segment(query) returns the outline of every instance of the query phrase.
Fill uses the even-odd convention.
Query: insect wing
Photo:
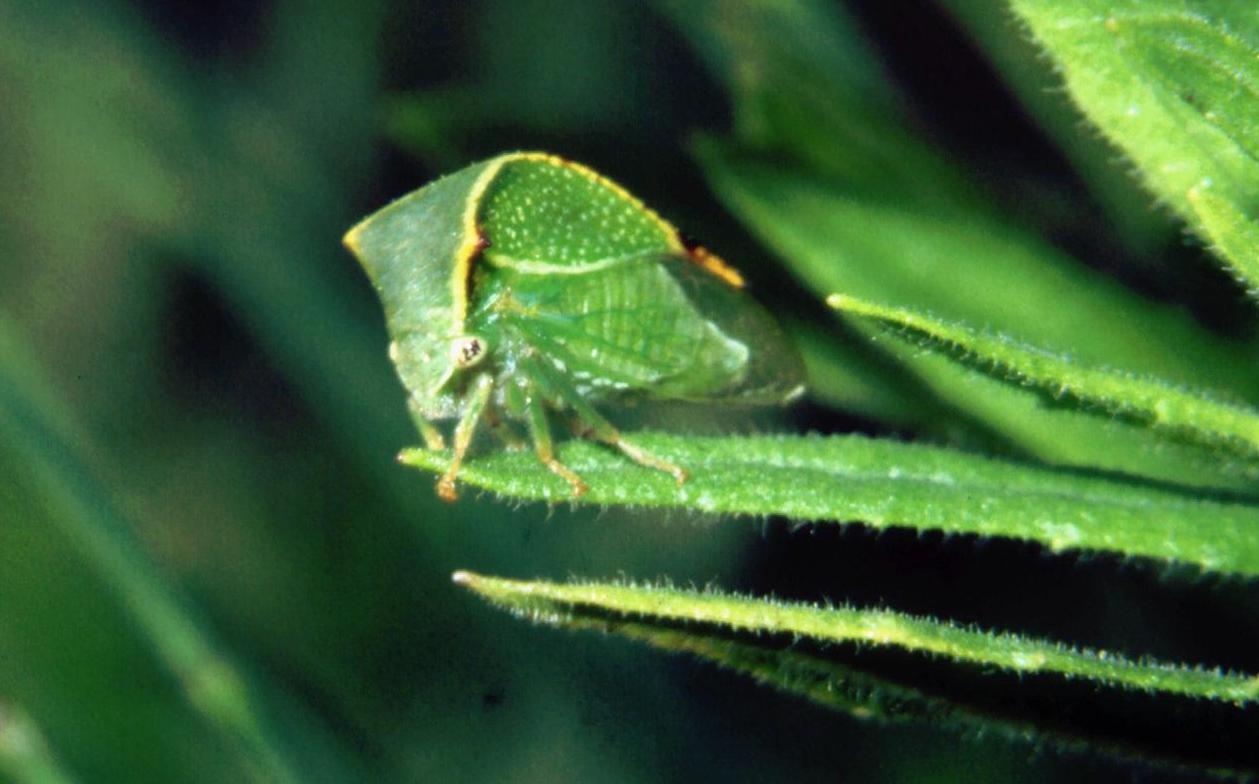
[[[524,307],[508,321],[532,343],[566,368],[576,380],[594,388],[637,390],[657,399],[706,400],[740,400],[754,403],[779,402],[800,384],[799,358],[767,313],[739,291],[690,262],[670,254],[649,254],[577,275],[506,275],[500,281]],[[777,352],[777,357],[758,357],[754,351],[762,346]]]
[[[664,267],[656,254],[623,261],[577,275],[535,275],[508,273],[501,280],[521,307],[506,319],[514,330],[570,373],[574,380],[595,389],[634,389],[662,399],[704,397],[708,390],[728,384],[731,378],[740,375],[748,357],[745,346],[729,339],[696,313],[683,290]]]
[[[804,366],[797,349],[770,313],[742,289],[732,287],[723,279],[688,261],[670,257],[663,265],[686,295],[695,313],[727,338],[746,347],[748,358],[741,374],[724,387],[710,389],[707,400],[764,405],[788,402],[803,393],[805,385]]]

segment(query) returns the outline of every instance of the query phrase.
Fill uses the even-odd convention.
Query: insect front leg
[[[588,491],[588,487],[577,474],[562,463],[555,457],[552,438],[542,397],[537,382],[530,380],[525,385],[515,387],[514,391],[520,399],[518,403],[523,412],[538,459],[551,471],[569,483],[574,498],[579,497]]]
[[[457,425],[454,438],[454,453],[450,466],[437,482],[436,492],[444,500],[450,502],[457,500],[458,496],[455,486],[457,474],[467,450],[471,443],[477,425],[485,410],[493,388],[493,378],[487,373],[482,373],[474,380],[472,389],[468,394],[467,405]]]
[[[426,448],[431,451],[444,451],[446,447],[445,440],[440,430],[423,416],[414,394],[408,400],[408,409],[413,422],[424,440]]]
[[[598,440],[615,447],[639,464],[671,474],[680,486],[690,477],[686,470],[675,464],[648,452],[622,436],[619,430],[599,413],[568,381],[561,373],[553,370],[534,356],[524,361],[536,379],[545,385],[552,396],[570,406],[577,418],[588,430],[588,434]]]

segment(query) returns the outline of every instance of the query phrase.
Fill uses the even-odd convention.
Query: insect
[[[556,458],[549,421],[554,412],[569,415],[576,431],[618,449],[634,461],[671,474],[681,485],[688,477],[685,468],[638,447],[600,413],[596,405],[634,399],[769,404],[788,402],[803,391],[803,370],[798,354],[770,315],[746,294],[738,271],[693,242],[619,186],[582,165],[545,153],[509,153],[463,168],[389,204],[351,229],[343,241],[364,267],[382,301],[390,337],[389,354],[409,395],[409,410],[428,449],[445,449],[445,438],[433,422],[455,420],[453,458],[436,485],[441,499],[456,500],[456,477],[480,421],[502,432],[508,419],[524,423],[539,461],[569,484],[575,497],[588,490],[582,478]]]

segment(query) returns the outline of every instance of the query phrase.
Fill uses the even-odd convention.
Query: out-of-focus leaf
[[[943,4],[972,36],[1020,102],[1050,136],[1061,152],[1085,182],[1106,213],[1110,223],[1139,258],[1152,253],[1173,239],[1174,229],[1168,217],[1156,207],[1123,165],[1112,147],[1081,123],[1078,113],[1060,89],[1055,89],[1058,80],[1049,63],[1027,44],[1025,33],[1012,13],[1002,4],[996,6],[988,0],[944,0]]]
[[[943,156],[914,139],[901,120],[898,97],[858,21],[840,4],[801,0],[770,4],[747,0],[660,1],[655,5],[682,31],[718,81],[727,86],[734,109],[734,135],[746,146],[771,151],[780,161],[785,153],[810,172],[844,181],[860,198],[905,200],[949,213],[978,206],[978,194]],[[864,414],[875,414],[930,435],[967,434],[963,440],[973,440],[973,422],[956,410],[939,417],[924,413],[936,405],[933,392],[903,371],[892,372],[887,354],[861,340],[812,354],[814,369],[825,371],[817,377],[819,395]],[[870,398],[832,386],[841,376],[860,380],[856,388],[876,387],[888,392],[872,409]]]
[[[1055,350],[1069,350],[1091,361],[1165,375],[1178,382],[1253,394],[1257,377],[1246,365],[1247,353],[1199,328],[1185,312],[1142,299],[1031,236],[982,214],[944,215],[903,203],[872,201],[853,194],[844,183],[775,163],[766,156],[744,153],[728,145],[710,142],[698,149],[718,195],[820,295],[839,290],[854,296],[930,311],[944,317],[1001,330]]]
[[[1259,285],[1259,265],[1252,241],[1259,228],[1259,18],[1250,4],[1218,0],[1013,0],[1012,7],[1055,61],[1073,98],[1101,132],[1136,164],[1148,187],[1193,226],[1253,289]],[[1194,192],[1212,197],[1195,199]]]
[[[735,135],[745,146],[788,152],[810,170],[841,180],[855,193],[865,198],[896,198],[946,212],[965,212],[980,205],[978,193],[949,160],[914,137],[907,129],[899,110],[899,101],[854,19],[839,5],[808,0],[766,3],[749,0],[700,0],[696,2],[665,2],[659,3],[683,31],[720,81],[728,86],[736,112]]]
[[[998,334],[978,331],[966,325],[946,321],[906,309],[879,305],[836,293],[828,298],[828,304],[845,313],[868,318],[920,340],[929,348],[957,357],[962,361],[1014,384],[1038,388],[1053,398],[1066,398],[1213,446],[1228,446],[1259,457],[1259,412],[1243,405],[1216,400],[1209,395],[1186,390],[1161,379],[1082,363],[1069,356],[1054,353]]]
[[[68,784],[73,780],[56,759],[35,722],[26,712],[17,707],[0,703],[0,775],[17,784]]]
[[[7,436],[5,444],[28,466],[38,490],[57,511],[50,520],[126,606],[158,656],[181,682],[189,702],[226,736],[264,777],[273,781],[298,781],[290,760],[278,746],[259,705],[238,668],[161,577],[130,536],[129,527],[114,509],[112,502],[83,467],[66,437],[71,425],[56,403],[44,404],[45,399],[55,399],[7,321],[0,321],[0,425]]]
[[[948,432],[938,429],[956,419],[954,412],[944,413],[942,404],[931,393],[920,385],[887,353],[875,351],[866,336],[854,330],[839,336],[814,324],[787,320],[786,327],[804,359],[808,381],[808,395],[819,402],[858,413],[900,427],[947,436]]]
[[[1096,365],[1119,367],[1244,399],[1253,396],[1254,375],[1246,351],[1210,336],[1181,311],[1144,301],[1027,235],[977,213],[967,218],[856,198],[842,185],[756,155],[737,153],[724,144],[708,143],[699,148],[716,192],[821,296],[837,290],[869,301],[888,302],[996,331]],[[897,357],[943,400],[983,422],[1028,453],[1051,462],[1098,467],[1208,485],[1250,486],[1254,479],[1243,466],[1217,465],[1210,455],[1194,448],[1166,444],[1141,430],[1068,411],[1048,410],[1038,396],[973,374],[940,357],[893,347]]]
[[[783,0],[774,4],[750,0],[657,0],[655,4],[690,38],[708,66],[719,79],[732,81],[731,90],[738,111],[755,111],[752,95],[784,82],[799,90],[813,90],[868,104],[892,104],[897,99],[887,75],[857,19],[842,4],[805,0]],[[760,119],[745,115],[742,132],[755,134]]]
[[[888,610],[782,602],[707,591],[683,590],[666,586],[586,582],[560,583],[512,580],[458,571],[452,579],[493,603],[523,617],[539,622],[562,624],[575,617],[599,616],[660,623],[707,624],[737,633],[775,635],[827,644],[859,644],[889,647],[1019,674],[1051,674],[1093,681],[1103,686],[1201,698],[1244,706],[1259,702],[1259,677],[1147,660],[1137,661],[1109,652],[1095,651],[1009,633],[997,633]]]
[[[860,521],[873,527],[900,526],[918,529],[1017,538],[1039,543],[1052,550],[1100,551],[1196,565],[1208,571],[1259,576],[1259,507],[1238,502],[1207,500],[1189,492],[1005,462],[944,449],[857,436],[704,438],[645,433],[632,434],[634,444],[686,468],[692,477],[680,488],[670,476],[635,464],[601,446],[583,442],[565,443],[559,457],[586,480],[590,490],[575,503],[682,509],[721,514],[780,515],[811,521]],[[463,467],[458,480],[512,499],[560,502],[571,499],[571,488],[528,453],[506,452],[475,459]],[[437,473],[447,469],[451,453],[412,449],[402,453],[402,462]]]

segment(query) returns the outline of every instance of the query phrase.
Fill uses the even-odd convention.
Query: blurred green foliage
[[[1165,479],[1228,484],[1176,450],[1142,451],[1141,436],[1041,407],[1004,386],[973,387],[930,356],[866,342],[861,324],[834,326],[814,295],[842,273],[792,242],[924,266],[864,280],[909,304],[1254,401],[1254,325],[1240,289],[1123,173],[1067,106],[1042,92],[1054,75],[992,3],[924,3],[910,15],[883,3],[790,3],[800,16],[784,27],[765,26],[762,3],[506,0],[450,2],[0,0],[0,298],[5,348],[0,384],[11,403],[0,431],[0,775],[22,780],[268,781],[284,768],[297,780],[580,781],[739,780],[1109,780],[1127,767],[1088,755],[1045,753],[995,736],[967,740],[926,727],[865,724],[748,685],[737,677],[604,638],[559,635],[507,622],[449,583],[455,568],[519,575],[656,575],[792,597],[873,603],[1170,659],[1259,671],[1259,600],[1247,582],[1172,580],[1110,561],[1053,559],[1012,544],[816,532],[783,522],[714,525],[661,514],[514,507],[470,496],[453,507],[435,501],[428,477],[396,466],[394,454],[415,442],[373,294],[338,238],[359,217],[443,171],[506,149],[541,147],[580,159],[618,179],[745,271],[757,296],[790,320],[806,347],[821,400],[784,413],[630,412],[622,419],[690,433],[799,428],[893,433],[1070,464],[1128,454]],[[189,644],[222,659],[264,733],[244,744],[171,656]],[[1254,734],[1256,720],[1174,722],[1194,709],[1175,705],[1169,720],[1138,722],[1151,737]],[[974,291],[946,260],[1004,281],[1000,290]],[[770,254],[791,255],[802,285],[786,278]],[[171,625],[146,621],[155,602]],[[84,547],[83,532],[114,544]]]

